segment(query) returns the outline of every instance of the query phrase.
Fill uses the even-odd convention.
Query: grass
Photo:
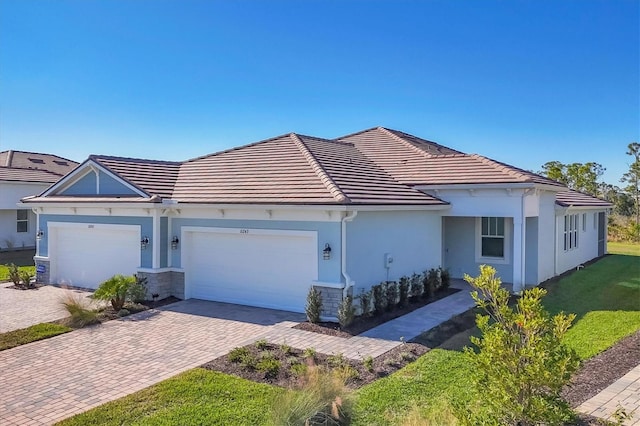
[[[0,264],[0,282],[9,281],[9,270],[8,266],[4,265],[5,264]],[[35,276],[36,272],[35,271],[35,266],[20,266],[19,269],[21,271],[26,271],[30,273],[30,275]]]
[[[226,424],[263,424],[268,421],[269,408],[284,390],[215,372],[195,369],[124,398],[107,404],[63,422],[62,425],[121,424]],[[640,258],[628,255],[612,255],[605,258],[552,284],[543,304],[552,312],[575,312],[577,317],[565,340],[566,344],[576,350],[581,359],[587,359],[611,346],[624,337],[640,329]],[[461,352],[435,349],[397,372],[362,388],[356,392],[353,425],[369,425],[420,424],[423,418],[446,419],[432,424],[452,424],[451,406],[464,405],[469,401],[469,365]],[[628,250],[623,247],[610,246],[610,250]]]
[[[184,373],[133,394],[58,423],[59,426],[88,425],[195,425],[201,424],[220,425],[259,425],[267,422],[272,402],[283,393],[283,389],[263,384],[254,383],[240,378],[198,368]]]
[[[607,242],[607,248],[608,252],[612,254],[616,254],[636,256],[640,256],[640,243],[624,242]]]
[[[0,334],[0,351],[51,337],[68,332],[74,329],[62,325],[47,323],[41,323],[29,327]]]

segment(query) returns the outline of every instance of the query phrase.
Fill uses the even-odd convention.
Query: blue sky
[[[80,161],[92,153],[158,159],[181,160],[291,132],[331,138],[379,125],[400,130],[470,153],[477,153],[537,172],[545,161],[581,162],[596,161],[608,168],[603,180],[616,184],[631,158],[625,155],[627,143],[640,139],[640,2],[635,0],[581,1],[317,1],[226,1],[160,0],[62,1],[0,0],[0,148],[49,152]]]

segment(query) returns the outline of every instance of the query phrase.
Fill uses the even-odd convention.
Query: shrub
[[[372,295],[371,291],[365,291],[362,288],[360,295],[358,296],[360,309],[360,315],[365,318],[371,315],[371,303]]]
[[[320,292],[315,289],[315,287],[311,286],[307,296],[305,311],[308,320],[312,323],[319,323],[323,306],[322,299]]]
[[[287,355],[291,354],[293,348],[285,343],[284,343],[280,345],[280,350],[282,354]]]
[[[100,300],[108,300],[116,312],[120,311],[123,307],[126,301],[133,301],[133,298],[137,298],[141,293],[144,294],[145,290],[138,282],[136,276],[115,275],[102,283],[94,293],[93,298]]]
[[[338,308],[337,316],[339,323],[342,328],[348,327],[353,321],[355,317],[355,308],[353,305],[353,299],[350,295],[346,295],[348,296],[344,297]]]
[[[308,347],[310,348],[306,348],[303,352],[303,357],[306,358],[310,359],[314,359],[316,355],[316,350],[312,347]]]
[[[397,307],[398,297],[398,284],[393,281],[387,281],[384,286],[385,291],[386,303],[386,307],[387,311],[391,311]]]
[[[401,308],[407,306],[408,302],[409,291],[410,281],[409,277],[404,276],[400,278],[398,288],[398,304]]]
[[[373,300],[374,312],[376,315],[380,315],[384,312],[386,305],[386,298],[385,289],[382,283],[377,285],[372,286],[372,296]]]
[[[262,372],[268,377],[273,377],[277,375],[281,367],[281,362],[272,354],[268,354],[264,356],[257,362],[256,367],[257,370]]]
[[[6,265],[8,269],[8,275],[10,280],[16,287],[20,287],[21,279],[19,268],[15,264],[11,263],[7,265]]]
[[[270,424],[279,426],[284,425],[303,425],[307,426],[326,425],[347,425],[350,419],[352,408],[350,393],[345,384],[344,380],[339,375],[318,367],[308,367],[305,376],[302,388],[297,390],[289,390],[274,401],[271,412]]]
[[[360,375],[357,369],[352,366],[348,364],[344,364],[334,369],[334,373],[345,382],[358,379]]]
[[[32,288],[34,284],[30,283],[33,276],[28,270],[23,270],[19,272],[19,275],[24,287],[27,288]]]
[[[446,268],[439,267],[440,279],[440,287],[441,289],[445,289],[449,288],[450,284],[450,271]]]
[[[69,294],[60,301],[71,317],[66,321],[68,325],[74,328],[81,328],[91,324],[95,324],[99,322],[97,312],[92,308],[87,300],[81,296]]]
[[[248,352],[242,356],[240,362],[241,366],[249,370],[253,370],[255,369],[258,362],[257,358],[249,352]]]
[[[305,375],[308,367],[304,364],[300,363],[296,363],[291,365],[290,370],[293,375],[297,377],[301,377]]]
[[[363,365],[367,370],[367,371],[371,372],[373,371],[373,367],[374,359],[372,356],[368,356],[363,359]]]
[[[117,312],[117,314],[120,318],[121,317],[127,316],[131,314],[131,312],[127,309],[123,309],[125,308],[121,309]]]
[[[229,361],[235,363],[240,363],[243,359],[245,357],[250,354],[248,348],[244,347],[236,347],[229,352],[228,357]]]
[[[423,280],[425,288],[424,297],[428,299],[432,299],[435,295],[435,291],[438,285],[438,273],[436,269],[432,268],[431,270],[425,271]]]
[[[327,357],[327,362],[331,367],[335,368],[340,367],[346,365],[348,365],[348,362],[345,356],[341,353],[338,353]]]
[[[421,274],[413,273],[410,279],[410,291],[411,297],[416,299],[422,297],[424,290],[424,286]]]
[[[466,347],[465,353],[472,366],[476,403],[470,413],[471,423],[516,425],[563,424],[572,416],[570,408],[561,398],[560,391],[578,367],[579,361],[575,353],[560,342],[576,316],[562,313],[552,316],[543,308],[541,300],[547,291],[541,288],[526,289],[515,307],[509,305],[509,292],[503,288],[494,268],[482,264],[479,276],[475,278],[465,275],[465,279],[476,290],[471,293],[477,306],[488,314],[476,316],[476,322],[482,337],[471,337],[471,341],[478,347],[478,352]]]
[[[268,346],[268,342],[267,340],[263,338],[264,339],[260,339],[255,342],[255,345],[257,349],[262,350],[266,349]]]

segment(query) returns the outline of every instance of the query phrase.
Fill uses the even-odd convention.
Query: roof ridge
[[[291,132],[290,137],[301,152],[321,181],[330,192],[333,197],[339,202],[352,202],[329,175],[314,155],[308,148],[297,134]]]
[[[111,160],[122,160],[136,162],[141,162],[159,164],[163,164],[180,165],[183,163],[179,161],[159,160],[154,160],[141,158],[125,157],[118,156],[102,155],[93,154],[89,156],[89,159],[96,160],[104,159]]]
[[[388,129],[380,126],[375,129],[377,129],[384,132],[396,140],[399,141],[417,153],[422,155],[427,158],[432,158],[432,155],[428,153],[416,146],[412,143],[397,135]]]
[[[520,169],[500,162],[478,154],[471,154],[471,157],[479,160],[484,163],[495,167],[516,178],[521,179],[524,181],[529,181],[530,177]]]

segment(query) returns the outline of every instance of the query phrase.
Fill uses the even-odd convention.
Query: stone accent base
[[[339,288],[326,287],[315,285],[314,284],[314,288],[319,291],[322,298],[323,308],[322,306],[321,317],[324,318],[336,318],[338,313],[338,308],[343,298],[343,290]]]
[[[173,271],[165,271],[156,273],[152,272],[141,272],[141,271],[136,274],[147,279],[146,287],[147,291],[146,298],[152,300],[154,294],[158,295],[158,300],[173,296],[184,300],[184,273]]]
[[[36,272],[36,283],[41,284],[50,284],[50,264],[49,260],[36,259],[35,260],[36,271],[40,268],[44,267],[44,272]]]

